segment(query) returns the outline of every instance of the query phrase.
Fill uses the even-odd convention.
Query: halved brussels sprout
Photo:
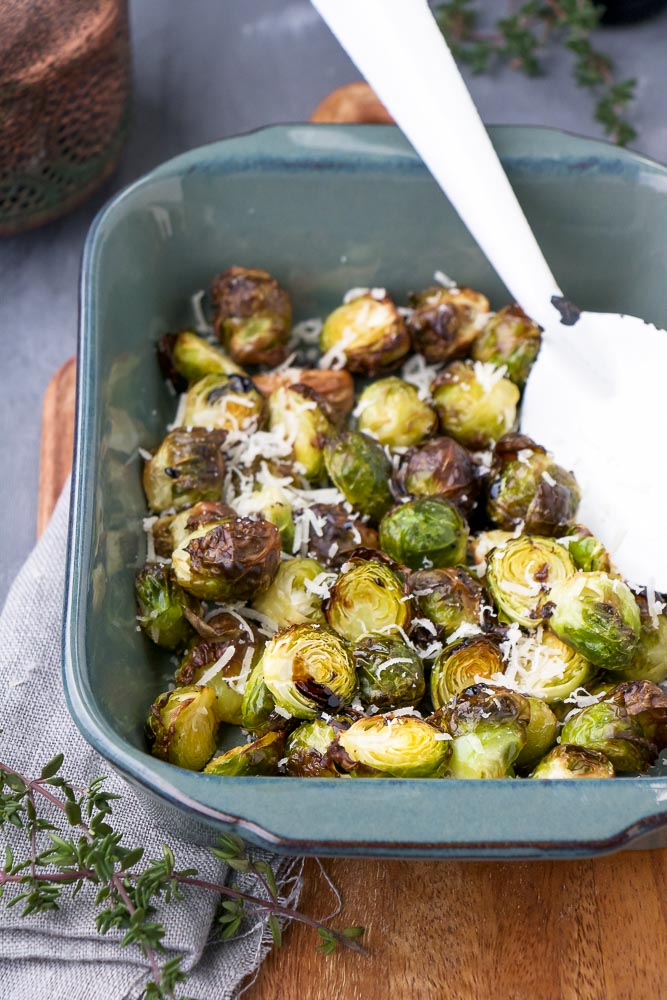
[[[503,657],[497,642],[488,636],[482,634],[464,638],[446,646],[437,657],[433,665],[430,681],[430,689],[431,699],[435,709],[441,708],[449,703],[453,697],[476,683],[480,678],[489,678],[498,673],[502,673],[504,669]]]
[[[191,385],[187,392],[183,421],[186,427],[214,429],[219,429],[231,432],[244,432],[251,433],[256,430],[264,423],[265,413],[265,400],[249,377],[238,375],[209,374]]]
[[[281,542],[279,533],[273,524],[262,519],[234,518],[212,527],[206,526],[191,532],[173,553],[172,564],[177,581],[187,591],[206,600],[221,601],[231,600],[240,601],[246,600],[268,589],[280,565]]]
[[[654,743],[659,751],[667,745],[667,693],[654,683],[646,680],[636,680],[620,683],[603,695],[602,702],[610,702],[622,706],[631,718],[638,723],[644,737]]]
[[[567,779],[612,778],[615,774],[614,768],[610,760],[603,753],[583,747],[562,743],[555,747],[538,763],[530,777],[534,779]]]
[[[367,549],[377,549],[379,545],[377,532],[359,519],[356,514],[350,512],[341,504],[314,504],[309,507],[317,525],[317,530],[311,525],[308,544],[308,554],[323,564],[337,569],[346,562],[351,552],[359,547]]]
[[[530,716],[526,730],[526,742],[515,762],[516,768],[530,768],[543,758],[556,741],[559,723],[557,717],[542,699],[534,697],[528,697],[530,708]]]
[[[354,777],[435,778],[443,777],[447,770],[451,741],[443,740],[437,728],[419,717],[410,715],[389,714],[358,719],[348,729],[337,736],[329,753],[342,771]]]
[[[269,396],[269,426],[272,431],[283,429],[287,438],[291,443],[294,462],[298,464],[300,470],[308,480],[319,480],[324,472],[324,447],[327,440],[335,434],[335,428],[329,416],[327,408],[322,397],[309,386],[297,383],[292,385],[280,386]]]
[[[324,624],[325,618],[322,609],[322,597],[321,586],[325,579],[329,576],[323,566],[309,558],[294,558],[281,563],[269,588],[254,599],[252,607],[274,621],[279,629],[294,624],[313,622]]]
[[[489,317],[473,343],[471,354],[476,361],[493,363],[498,366],[505,365],[510,379],[520,387],[524,386],[541,345],[541,328],[527,316],[520,306],[514,304],[503,308]]]
[[[353,647],[352,653],[358,678],[360,699],[365,706],[374,706],[376,710],[384,711],[418,705],[425,693],[424,669],[421,660],[415,651],[399,638],[385,634],[371,633],[358,640]]]
[[[415,571],[409,575],[409,587],[422,614],[441,627],[446,637],[452,634],[464,623],[478,627],[481,623],[486,609],[483,587],[467,571],[459,567],[451,567]]]
[[[644,772],[657,756],[657,749],[654,743],[644,737],[639,723],[631,717],[623,706],[606,701],[595,704],[583,709],[564,724],[561,734],[561,743],[572,744],[601,752],[610,760],[617,772]]]
[[[274,699],[278,712],[300,719],[313,719],[323,710],[334,711],[352,701],[358,688],[353,660],[347,645],[332,629],[314,624],[292,625],[267,642],[261,662],[266,685]]]
[[[192,634],[192,628],[185,613],[185,607],[195,612],[199,606],[198,602],[182,590],[176,581],[170,567],[160,563],[147,563],[137,575],[135,582],[135,589],[139,612],[137,619],[142,629],[157,645],[167,649],[176,649],[184,646]]]
[[[529,700],[514,691],[479,683],[459,693],[449,705],[437,712],[434,717],[453,738],[451,742],[452,754],[449,764],[449,775],[455,778],[500,778],[513,776],[513,766],[527,741],[526,731],[530,718]]]
[[[594,669],[587,660],[546,628],[539,627],[528,635],[521,635],[510,641],[508,674],[512,676],[514,684],[525,694],[533,696],[550,704],[564,700],[578,688],[589,683]]]
[[[187,653],[180,666],[175,679],[178,686],[195,684],[210,687],[216,695],[216,710],[219,721],[240,726],[242,721],[241,708],[244,687],[253,666],[261,656],[262,644],[251,640],[247,635],[243,638],[232,638],[216,640],[206,639],[197,642]]]
[[[285,722],[284,718],[274,713],[275,705],[272,695],[265,683],[262,663],[261,659],[253,668],[246,684],[242,699],[241,714],[243,727],[253,733],[260,734],[267,730],[275,728],[278,723],[283,727]],[[276,725],[271,724],[275,721]]]
[[[479,483],[475,464],[466,449],[450,438],[440,437],[428,441],[410,451],[405,455],[398,478],[401,487],[411,496],[441,496],[457,506],[464,513],[469,514],[474,506],[478,491]]]
[[[487,512],[492,521],[504,529],[512,529],[519,525],[529,534],[552,535],[560,533],[575,517],[580,498],[580,491],[573,475],[554,462],[551,456],[524,435],[509,434],[500,439],[495,445],[488,495]]]
[[[320,348],[324,354],[338,348],[345,359],[345,367],[350,371],[372,376],[391,370],[397,366],[407,354],[410,348],[410,339],[401,315],[389,297],[378,299],[368,294],[363,294],[339,307],[325,319],[320,336]]]
[[[364,434],[350,430],[329,443],[325,449],[324,456],[327,471],[334,484],[356,511],[378,522],[394,503],[390,487],[392,472],[392,466],[383,449],[378,443]]]
[[[358,431],[367,433],[382,444],[391,447],[408,447],[418,444],[437,429],[437,415],[429,404],[421,399],[415,386],[395,376],[373,381],[362,392],[354,412],[357,418]]]
[[[466,355],[476,336],[478,328],[478,316],[489,311],[489,303],[486,297],[469,289],[450,289],[440,286],[431,286],[418,294],[409,296],[414,308],[406,321],[414,350],[422,354],[429,364],[443,363],[453,358]]]
[[[519,536],[492,550],[487,562],[487,585],[500,611],[510,621],[515,621],[526,628],[536,628],[543,620],[542,608],[549,598],[553,587],[560,582],[575,578],[575,567],[567,551],[555,539],[535,536]]]
[[[215,694],[211,687],[190,685],[160,695],[152,705],[146,724],[146,730],[153,755],[177,766],[197,771],[203,767],[215,751],[218,722]]]
[[[401,564],[416,570],[425,568],[454,566],[464,561],[467,547],[468,531],[467,523],[456,507],[441,497],[423,497],[397,506],[384,516],[380,524],[380,546],[387,554]]]
[[[187,384],[213,373],[246,375],[245,371],[222,351],[191,330],[183,330],[178,333],[166,333],[159,338],[157,346],[158,359],[163,375],[177,388],[185,388]]]
[[[484,449],[510,431],[515,423],[520,392],[515,384],[503,376],[502,370],[480,362],[454,361],[437,376],[431,387],[434,405],[444,431],[464,446],[475,449]]]
[[[328,716],[328,720],[316,719],[302,723],[288,737],[286,748],[287,763],[286,768],[288,775],[303,777],[339,777],[339,773],[328,755],[328,750],[339,731],[344,727]]]
[[[284,731],[272,731],[252,742],[235,747],[220,755],[213,757],[203,769],[203,773],[220,776],[270,776],[278,774],[278,766],[284,754],[286,736]]]
[[[268,272],[258,269],[233,266],[216,276],[211,285],[211,295],[214,311],[213,323],[216,334],[235,361],[244,364],[263,364],[275,367],[285,359],[292,318],[292,308],[288,293]]]
[[[200,428],[189,430],[179,428],[168,433],[151,459],[146,464],[143,471],[143,484],[149,507],[152,511],[159,512],[173,507],[180,511],[202,500],[217,500],[221,499],[225,466],[222,449],[226,434],[220,430],[208,431]]]
[[[548,602],[554,607],[549,624],[556,635],[595,665],[607,670],[621,669],[629,666],[639,643],[641,624],[639,608],[632,593],[625,583],[602,572],[580,573],[569,578],[553,582]]]
[[[658,685],[667,679],[667,615],[663,613],[658,614],[654,622],[645,610],[645,601],[638,599],[637,603],[640,608],[641,624],[639,643],[629,664],[617,672],[619,677],[629,680],[647,679]]]
[[[410,601],[402,578],[387,565],[375,560],[354,561],[348,571],[340,573],[330,590],[329,597],[323,605],[328,624],[338,633],[351,642],[355,642],[368,632],[389,632],[393,628],[406,628],[411,616]]]

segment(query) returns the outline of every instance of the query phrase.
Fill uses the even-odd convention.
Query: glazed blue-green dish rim
[[[129,780],[150,810],[172,829],[201,838],[229,829],[258,844],[290,854],[431,858],[511,858],[572,857],[608,853],[629,846],[658,846],[667,841],[667,778],[646,776],[605,781],[472,781],[373,779],[342,780],[241,777],[220,779],[175,768],[150,756],[144,749],[119,735],[96,701],[86,655],[87,598],[91,583],[93,539],[93,496],[99,440],[99,376],[97,360],[96,296],[98,292],[100,248],[121,210],[157,182],[198,172],[223,174],[253,168],[271,174],[278,164],[283,171],[358,174],[366,169],[422,175],[425,170],[400,134],[390,126],[298,126],[276,126],[193,150],[163,164],[120,193],[99,213],[89,232],[83,253],[78,358],[76,427],[63,642],[63,678],[69,709],[85,739]],[[501,126],[490,130],[507,167],[516,177],[540,171],[614,175],[632,180],[640,176],[667,198],[667,169],[641,156],[606,144],[544,128]]]

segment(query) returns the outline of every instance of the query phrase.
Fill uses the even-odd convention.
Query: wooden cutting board
[[[543,862],[443,862],[325,859],[324,865],[344,901],[337,925],[362,924],[367,928],[368,958],[342,952],[328,959],[316,952],[314,932],[297,924],[288,931],[281,950],[274,950],[263,964],[256,982],[244,995],[249,1000],[529,1000],[665,1000],[667,996],[667,849],[651,852],[628,852],[594,860]],[[44,528],[71,467],[76,367],[72,358],[55,373],[44,398],[38,526],[38,534]],[[388,121],[386,112],[364,84],[353,84],[331,94],[312,116],[317,121]],[[325,915],[333,909],[332,893],[316,861],[308,860],[304,868],[305,884],[300,907],[311,916]]]

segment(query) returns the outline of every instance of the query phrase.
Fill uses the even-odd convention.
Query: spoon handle
[[[552,296],[561,294],[504,171],[464,81],[425,0],[312,0],[313,4],[405,134],[516,301],[543,327],[558,317],[551,303]]]

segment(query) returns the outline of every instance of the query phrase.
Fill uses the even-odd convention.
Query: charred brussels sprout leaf
[[[519,387],[523,387],[527,379],[534,361],[539,351],[541,342],[541,328],[529,318],[517,304],[503,308],[489,318],[477,336],[472,347],[472,357],[479,362],[489,362],[498,366],[506,366],[509,378]]]
[[[568,550],[577,569],[587,572],[600,571],[609,573],[612,567],[610,555],[603,545],[588,529],[581,525],[572,525],[559,540]]]
[[[272,731],[250,743],[235,747],[222,754],[211,759],[204,769],[204,773],[219,776],[269,776],[278,774],[278,765],[283,756],[285,745],[285,733],[281,731]]]
[[[543,619],[542,608],[556,584],[574,577],[575,571],[574,565],[567,551],[552,538],[519,536],[492,550],[487,563],[487,585],[497,606],[507,620],[517,622],[525,628],[536,628]]]
[[[638,723],[644,737],[651,740],[660,750],[667,746],[667,693],[654,683],[646,680],[636,680],[622,683],[609,690],[603,697],[602,702],[610,702],[622,706],[631,718]]]
[[[216,710],[219,721],[239,726],[242,722],[241,707],[244,685],[253,665],[261,654],[262,644],[258,641],[252,640],[247,636],[241,637],[202,640],[192,647],[184,658],[176,676],[177,685],[199,684],[212,688],[216,697]]]
[[[220,429],[235,433],[241,431],[251,433],[263,424],[265,412],[265,400],[250,378],[239,375],[209,374],[192,384],[187,393],[185,411],[183,420],[186,427]]]
[[[217,335],[234,360],[242,364],[261,364],[276,366],[285,359],[292,318],[292,309],[289,295],[271,275],[264,270],[238,267],[230,267],[215,278],[211,286],[211,296],[214,309],[214,328]]]
[[[170,558],[174,549],[178,547],[188,535],[194,531],[207,525],[219,524],[236,516],[235,511],[228,505],[219,501],[202,501],[170,518],[169,528],[170,546],[168,554]]]
[[[478,684],[465,689],[445,708],[439,713],[442,725],[453,738],[451,742],[452,752],[449,766],[451,778],[500,778],[513,776],[512,767],[527,742],[526,730],[530,719],[530,706],[528,700],[516,692],[483,684]]]
[[[502,370],[479,362],[455,361],[437,376],[431,388],[434,404],[444,431],[464,446],[475,449],[484,449],[510,431],[514,425],[520,393],[516,385],[502,375]]]
[[[358,430],[368,434],[382,444],[391,447],[408,447],[418,444],[437,429],[437,415],[429,404],[421,399],[415,386],[395,376],[371,382],[362,392],[354,412],[357,419]]]
[[[433,567],[453,566],[464,560],[467,546],[468,530],[467,523],[456,507],[440,497],[424,497],[398,506],[384,516],[380,524],[380,543],[383,550],[399,563],[415,570]]]
[[[454,504],[467,514],[472,510],[478,491],[479,482],[475,465],[466,449],[450,438],[440,437],[428,441],[408,452],[403,461],[399,476],[400,485],[411,497],[426,496],[440,496]]]
[[[286,492],[279,487],[273,486],[265,486],[243,497],[242,513],[246,516],[260,515],[263,519],[273,524],[279,531],[283,551],[291,553],[293,549],[295,529],[293,509]]]
[[[603,753],[611,762],[617,772],[643,772],[655,760],[657,753],[656,745],[644,737],[639,722],[631,717],[623,706],[609,702],[600,702],[584,709],[564,724],[561,735],[561,744],[572,744]]]
[[[390,714],[358,719],[346,730],[338,735],[332,746],[331,755],[340,769],[354,777],[436,778],[441,777],[446,773],[450,751],[449,741],[445,740],[435,727],[418,717],[409,715],[394,715]]]
[[[177,766],[196,771],[201,769],[215,752],[218,723],[215,692],[209,687],[201,687],[192,685],[176,689],[161,695],[153,704],[146,724],[148,737],[153,755]]]
[[[325,450],[325,460],[327,472],[333,482],[353,508],[377,522],[394,503],[390,487],[392,466],[381,446],[364,434],[351,430],[330,443]]]
[[[538,763],[530,777],[534,779],[563,779],[596,778],[613,778],[615,773],[612,763],[604,754],[584,747],[561,743],[555,747]]]
[[[417,705],[421,700],[425,691],[424,671],[421,660],[415,651],[398,638],[377,633],[364,636],[354,645],[352,652],[359,682],[359,692],[362,703],[382,711]]]
[[[387,297],[378,300],[369,294],[364,294],[340,306],[325,319],[320,338],[320,347],[323,353],[339,350],[345,361],[345,367],[352,372],[373,376],[392,370],[399,364],[409,351],[410,340],[402,318],[393,302]]]
[[[262,661],[260,660],[254,667],[246,684],[243,696],[241,708],[242,724],[244,728],[254,733],[262,733],[266,730],[276,728],[271,721],[275,720],[284,726],[285,719],[279,716],[274,715],[275,704],[272,696],[264,681]]]
[[[268,641],[261,661],[265,683],[275,701],[276,709],[287,716],[302,719],[314,719],[322,710],[332,712],[350,703],[355,695],[357,686],[353,660],[347,644],[329,628],[308,624],[291,626]]]
[[[179,510],[189,507],[201,500],[219,500],[221,496],[225,466],[221,449],[226,435],[220,430],[208,431],[201,429],[186,430],[181,428],[172,431],[167,435],[143,471],[143,485],[150,509],[159,512],[173,507]]]
[[[479,317],[488,311],[489,303],[486,297],[469,289],[448,289],[441,286],[433,286],[410,298],[414,307],[407,320],[407,324],[414,350],[422,354],[429,364],[442,363],[467,354],[477,334]]]
[[[304,384],[298,383],[291,385],[281,386],[269,396],[269,428],[275,431],[282,429],[292,444],[293,459],[308,480],[317,480],[322,477],[324,470],[324,447],[327,440],[335,434],[335,428],[329,416],[325,402],[316,390]]]
[[[526,742],[515,762],[516,767],[521,769],[533,767],[550,749],[555,743],[558,730],[558,719],[545,702],[539,698],[529,696],[530,716],[526,731]]]
[[[405,585],[401,577],[384,563],[373,560],[353,561],[351,568],[339,575],[330,590],[329,598],[323,603],[328,624],[348,641],[355,642],[367,632],[383,632],[406,627],[410,619],[410,601],[406,599]]]
[[[166,333],[159,338],[157,348],[158,358],[163,375],[177,388],[185,388],[188,383],[196,381],[206,375],[216,373],[228,375],[234,374],[245,375],[244,370],[222,351],[191,330],[184,330],[178,333]]]
[[[339,773],[328,755],[329,748],[338,733],[343,727],[334,720],[314,719],[298,726],[288,737],[286,749],[287,764],[286,769],[289,776],[312,777],[338,777]]]
[[[294,558],[281,563],[270,587],[254,600],[253,607],[277,624],[278,628],[310,622],[324,624],[325,620],[322,608],[322,584],[331,577],[321,565],[311,558]]]
[[[308,544],[309,555],[325,565],[338,568],[346,562],[350,553],[360,546],[367,549],[377,549],[379,544],[377,532],[372,528],[362,523],[355,514],[351,514],[342,504],[314,504],[310,507],[318,526],[317,532],[311,525]]]
[[[552,588],[549,598],[554,607],[549,626],[561,639],[598,667],[611,670],[627,667],[632,660],[639,642],[641,625],[639,608],[632,593],[625,583],[604,573],[577,573],[572,578],[559,580]]]
[[[436,709],[446,706],[453,697],[473,685],[478,679],[489,678],[498,673],[502,673],[504,666],[503,658],[498,645],[492,638],[484,635],[466,637],[445,647],[435,660],[431,673],[430,686],[431,699]]]
[[[488,497],[487,512],[493,522],[503,529],[512,529],[519,525],[528,533],[543,535],[553,535],[562,531],[575,518],[580,498],[580,491],[573,475],[555,463],[551,457],[525,436],[512,434],[500,439],[496,444]]]
[[[463,623],[480,627],[485,611],[484,591],[480,584],[465,570],[459,567],[420,570],[409,576],[409,586],[421,613],[443,629],[445,636],[452,635]]]
[[[174,578],[170,568],[164,564],[156,563],[149,563],[136,575],[135,588],[139,612],[138,619],[141,628],[157,645],[167,649],[177,649],[185,645],[192,633],[192,628],[185,613],[185,607],[196,612],[199,603],[183,591]]]
[[[276,574],[280,561],[281,544],[278,530],[267,521],[235,518],[212,527],[207,526],[193,531],[173,553],[173,568],[177,580],[183,588],[196,596],[213,601],[246,600],[267,589]]]

